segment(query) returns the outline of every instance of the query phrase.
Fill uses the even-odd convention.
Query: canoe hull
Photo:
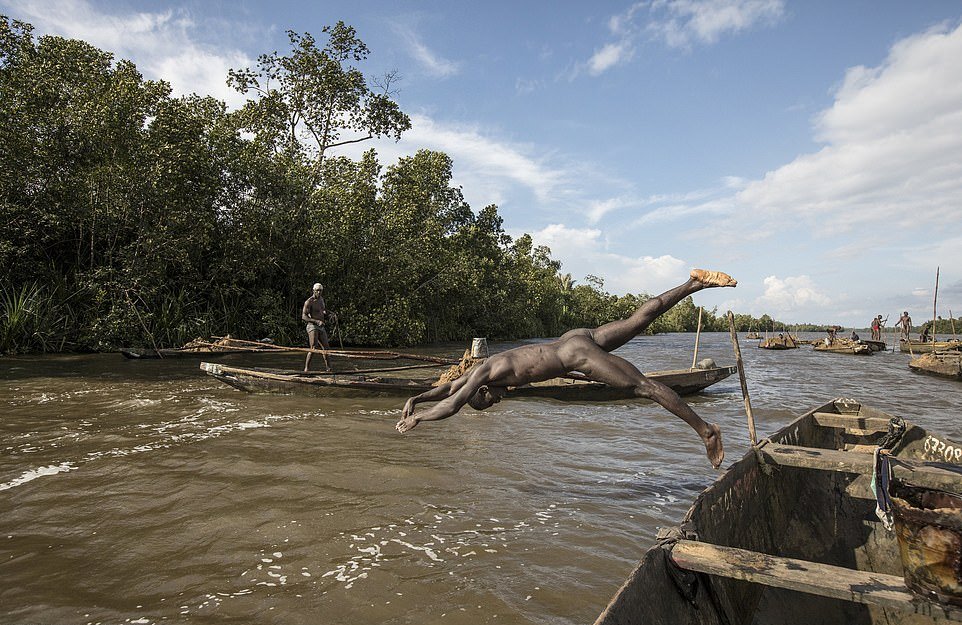
[[[909,366],[913,371],[926,374],[953,379],[962,380],[962,352],[951,352],[935,352],[923,355],[910,361]]]
[[[714,624],[907,623],[938,623],[962,621],[962,610],[916,597],[906,589],[896,535],[883,527],[874,514],[876,502],[870,490],[871,450],[887,432],[882,426],[890,416],[848,400],[836,400],[799,417],[728,468],[716,482],[700,494],[679,527],[659,533],[659,541],[645,555],[596,621],[596,625],[681,623]],[[891,453],[910,462],[944,463],[960,468],[962,446],[910,424]],[[707,565],[693,557],[692,545],[749,553],[752,557],[724,570],[726,561],[712,561]],[[962,475],[945,472],[940,487],[962,491]],[[846,582],[846,570],[862,582]]]
[[[307,374],[286,370],[234,367],[213,363],[202,362],[199,367],[209,375],[240,390],[255,393],[301,394],[309,395],[372,394],[411,396],[430,390],[434,380],[392,377],[359,373],[324,374],[319,372]],[[508,388],[507,397],[534,397],[556,399],[562,401],[605,401],[635,398],[629,390],[613,388],[600,383],[563,378],[555,379],[523,387]],[[696,393],[736,373],[738,368],[731,366],[704,369],[658,371],[645,374],[650,378],[660,381],[682,395]]]
[[[926,342],[912,341],[903,341],[900,342],[900,351],[915,354],[924,354],[939,351],[958,351],[962,350],[962,341],[955,340],[951,341]]]

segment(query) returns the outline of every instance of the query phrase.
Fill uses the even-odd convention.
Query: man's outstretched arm
[[[451,382],[421,394],[408,400],[400,421],[396,424],[396,428],[399,432],[403,433],[413,428],[421,421],[431,421],[445,419],[457,413],[468,401],[475,392],[484,384],[488,383],[488,377],[481,366],[470,371],[467,375],[461,377]],[[438,403],[427,410],[421,411],[417,415],[413,414],[413,405],[422,401],[430,401],[440,399]]]

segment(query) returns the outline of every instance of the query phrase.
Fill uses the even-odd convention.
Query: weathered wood
[[[847,430],[859,430],[871,432],[886,432],[888,429],[888,420],[880,418],[863,417],[824,412],[814,412],[813,417],[818,425],[824,427],[843,428]]]
[[[761,453],[766,462],[775,465],[867,475],[873,472],[873,455],[866,453],[843,451],[767,443],[760,446]],[[915,485],[939,489],[951,490],[959,486],[962,474],[942,468],[936,463],[899,459],[894,470],[896,477],[903,477]]]
[[[732,311],[728,311],[727,315],[729,324],[731,338],[736,358],[736,365],[738,369],[742,393],[748,424],[750,443],[754,446],[757,442],[753,411],[752,410],[745,372],[740,347],[737,340],[737,334],[735,328],[734,317]]]
[[[683,569],[757,583],[801,592],[962,622],[962,608],[936,603],[917,596],[906,588],[902,577],[874,572],[861,571],[837,566],[781,557],[740,549],[681,539],[671,548],[671,559]]]

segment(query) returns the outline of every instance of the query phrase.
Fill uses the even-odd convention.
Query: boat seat
[[[764,441],[757,447],[766,464],[820,470],[838,471],[862,475],[870,475],[873,471],[873,455],[862,452],[844,451],[780,444]],[[905,479],[915,485],[954,492],[958,492],[960,485],[959,469],[950,470],[947,464],[898,459],[893,463],[896,477]]]
[[[934,602],[913,593],[906,588],[902,577],[776,556],[735,548],[688,540],[680,540],[671,547],[670,557],[674,563],[683,569],[816,595],[909,612],[935,618],[962,622],[962,607]]]
[[[837,413],[823,412],[814,412],[812,416],[817,424],[824,427],[841,428],[848,430],[854,430],[861,434],[865,434],[879,432],[888,432],[889,419],[874,417],[861,417],[854,415],[846,415]]]

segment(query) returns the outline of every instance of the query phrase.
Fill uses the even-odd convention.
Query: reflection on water
[[[0,530],[1,622],[104,623],[208,622],[365,623],[583,623],[593,621],[662,526],[678,523],[694,498],[715,476],[693,431],[655,404],[629,401],[580,405],[533,399],[506,401],[483,413],[468,410],[444,422],[423,424],[403,437],[392,429],[404,401],[390,397],[322,398],[246,395],[204,376],[193,360],[131,361],[111,355],[0,359]],[[960,440],[961,383],[911,374],[906,354],[885,352],[866,357],[813,353],[810,348],[772,353],[742,342],[759,435],[766,435],[796,415],[836,396],[853,397]],[[729,462],[747,451],[747,431],[738,379],[730,378],[691,400],[694,410],[723,427]],[[638,338],[618,352],[645,370],[689,367],[694,337],[690,334]],[[733,363],[728,334],[703,334],[698,357]],[[297,356],[223,356],[224,363],[297,367]],[[463,348],[454,345],[442,353],[457,357]]]

